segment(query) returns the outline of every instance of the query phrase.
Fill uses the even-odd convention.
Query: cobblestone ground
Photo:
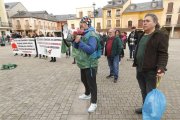
[[[4,47],[0,47],[0,64],[14,63],[18,65],[17,69],[9,70],[0,70],[0,120],[142,120],[141,115],[134,114],[134,109],[141,106],[141,96],[135,75],[135,69],[131,67],[133,61],[125,61],[128,57],[128,50],[125,51],[126,55],[123,59],[120,65],[120,76],[119,80],[116,84],[111,80],[105,78],[109,73],[106,57],[101,57],[97,75],[98,93],[98,107],[95,113],[89,114],[87,112],[90,102],[79,100],[78,96],[84,92],[84,88],[80,80],[80,75],[78,67],[72,64],[73,58],[65,58],[57,59],[57,63],[50,63],[49,60],[42,59],[31,57],[14,56],[9,46]],[[167,99],[167,108],[162,120],[180,120],[180,75],[180,55],[180,40],[170,40],[168,71],[161,82],[159,89],[163,91]]]

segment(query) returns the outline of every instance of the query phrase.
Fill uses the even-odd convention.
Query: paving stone
[[[98,95],[97,106],[98,104],[97,110],[93,113],[89,114],[87,110],[90,104],[90,100],[79,100],[78,96],[84,93],[84,87],[81,82],[80,77],[80,70],[76,65],[72,64],[73,58],[65,59],[67,58],[58,58],[56,63],[51,63],[47,60],[30,57],[25,58],[19,55],[15,57],[9,45],[4,47],[0,47],[0,64],[14,63],[18,65],[17,68],[10,70],[0,70],[0,77],[1,75],[0,84],[0,120],[74,120],[141,120],[142,116],[134,113],[135,108],[141,107],[142,101],[140,90],[135,76],[136,76],[135,68],[132,67],[132,61],[126,61],[129,54],[127,48],[125,51],[125,56],[122,60],[120,66],[120,76],[117,84],[113,83],[113,79],[106,79],[106,76],[109,75],[109,70],[106,57],[102,56],[99,60],[99,64],[97,77]],[[179,50],[180,43],[180,39],[170,39],[169,52],[168,70],[162,80],[159,89],[165,94],[167,101],[167,108],[162,120],[179,120],[180,108],[180,75],[179,77],[180,71],[177,69],[180,68],[180,48]]]

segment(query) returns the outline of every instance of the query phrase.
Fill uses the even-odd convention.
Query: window
[[[79,12],[79,18],[82,18],[83,16],[83,12]]]
[[[143,20],[141,19],[139,20],[138,21],[138,28],[142,28],[143,26]]]
[[[169,25],[171,24],[171,19],[172,15],[167,15],[166,20],[166,24]]]
[[[71,24],[71,29],[75,29],[75,28],[74,24]]]
[[[29,25],[29,21],[27,20],[25,20],[25,24],[28,25]]]
[[[122,4],[122,0],[119,0],[115,3],[119,4]]]
[[[116,17],[119,17],[120,15],[120,9],[116,10]]]
[[[39,21],[38,24],[39,28],[42,28],[41,23],[41,21]]]
[[[167,13],[172,13],[173,11],[173,2],[169,2],[171,3],[168,3],[168,6]]]
[[[18,26],[19,24],[20,26],[20,21],[19,20],[16,21]]]
[[[17,20],[16,23],[17,23],[16,27],[17,29],[21,29],[20,20]]]
[[[111,27],[111,20],[107,20],[107,27]]]
[[[111,17],[111,10],[108,10],[107,13],[107,17]]]
[[[8,18],[10,18],[9,15],[8,11],[7,13],[6,11],[7,17]]]
[[[116,27],[120,27],[120,20],[116,20]]]
[[[97,29],[101,29],[101,25],[99,21],[97,24]]]
[[[128,28],[132,28],[132,21],[128,21]]]
[[[36,20],[34,20],[34,24],[36,27]]]
[[[111,5],[113,4],[112,1],[109,1],[108,4]]]
[[[179,13],[178,18],[177,24],[180,24],[180,15]]]

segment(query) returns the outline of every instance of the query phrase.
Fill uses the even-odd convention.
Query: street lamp
[[[93,11],[94,19],[94,29],[95,27],[95,5],[96,5],[94,1],[93,5],[94,13]]]

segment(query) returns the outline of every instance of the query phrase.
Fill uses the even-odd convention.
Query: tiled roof
[[[76,14],[68,14],[66,15],[55,15],[56,20],[59,21],[65,21],[69,19],[75,19],[76,18]]]
[[[136,12],[149,11],[154,10],[163,9],[163,2],[161,1],[157,1],[153,2],[146,2],[142,3],[134,4],[129,5],[123,13]]]
[[[11,17],[14,18],[30,18],[30,17],[34,18],[43,19],[51,21],[57,21],[55,17],[56,16],[54,16],[51,14],[49,14],[45,11],[34,11],[30,12],[26,11],[19,11],[18,13]]]
[[[17,5],[17,4],[21,2],[8,2],[10,3],[5,3],[5,7],[6,9],[10,9]]]
[[[109,3],[105,6],[102,8],[108,8],[119,7],[123,7],[123,5],[129,0],[112,0],[107,2]]]

